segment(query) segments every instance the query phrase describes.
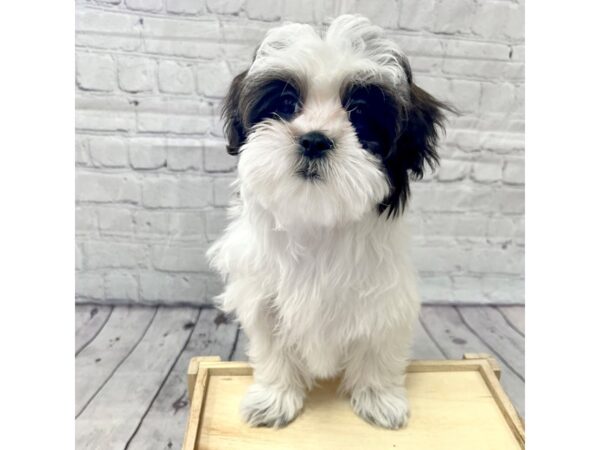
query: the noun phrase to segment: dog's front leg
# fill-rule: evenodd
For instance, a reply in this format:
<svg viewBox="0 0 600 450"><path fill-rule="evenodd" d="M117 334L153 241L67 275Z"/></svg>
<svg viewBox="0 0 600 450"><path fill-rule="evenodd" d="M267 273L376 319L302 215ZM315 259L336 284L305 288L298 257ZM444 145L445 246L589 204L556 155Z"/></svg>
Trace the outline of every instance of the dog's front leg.
<svg viewBox="0 0 600 450"><path fill-rule="evenodd" d="M258 426L281 427L286 425L296 417L303 407L306 385L310 383L308 376L302 369L291 351L282 347L271 334L272 328L260 327L261 329L248 330L250 346L249 351L249 356L254 368L254 382L248 390L241 404L241 413L244 420L251 426Z"/></svg>
<svg viewBox="0 0 600 450"><path fill-rule="evenodd" d="M405 372L408 362L410 347L410 341L403 339L399 342L361 342L354 346L348 360L343 377L342 390L350 394L351 405L356 414L368 422L381 427L392 429L401 428L407 424L409 416L409 408L405 386Z"/></svg>

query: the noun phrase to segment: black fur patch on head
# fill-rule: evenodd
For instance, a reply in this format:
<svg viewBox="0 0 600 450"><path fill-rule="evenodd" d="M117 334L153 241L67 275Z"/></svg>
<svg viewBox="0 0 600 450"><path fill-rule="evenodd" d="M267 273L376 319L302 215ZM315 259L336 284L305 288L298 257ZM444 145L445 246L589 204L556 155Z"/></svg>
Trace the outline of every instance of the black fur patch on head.
<svg viewBox="0 0 600 450"><path fill-rule="evenodd" d="M392 92L389 92L385 86L377 84L359 83L355 82L347 86L342 95L342 103L348 114L349 119L363 148L378 156L382 161L386 159L394 144L398 131L398 116L402 113L401 106Z"/></svg>
<svg viewBox="0 0 600 450"><path fill-rule="evenodd" d="M399 118L399 134L395 144L387 158L383 160L392 189L390 195L378 206L381 213L387 211L388 217L394 217L404 210L410 194L409 179L422 179L427 164L432 170L439 162L439 157L436 149L439 135L439 131L443 131L445 118L444 111L454 111L451 107L433 97L415 84L411 82L410 87L410 101Z"/></svg>
<svg viewBox="0 0 600 450"><path fill-rule="evenodd" d="M391 190L390 194L378 207L380 214L387 213L387 217L394 217L404 210L410 194L409 178L418 179L422 178L426 164L433 168L437 165L439 159L436 149L439 131L443 130L444 110L453 111L451 107L439 101L412 82L409 65L406 71L409 82L409 98L405 99L394 93L389 86L374 84L351 84L342 95L342 101L359 140L364 148L379 157L387 175Z"/></svg>
<svg viewBox="0 0 600 450"><path fill-rule="evenodd" d="M224 131L227 142L227 152L232 155L238 154L241 146L245 143L246 137L246 132L241 115L240 106L240 98L244 81L247 75L248 69L234 77L224 101L221 115L224 120Z"/></svg>
<svg viewBox="0 0 600 450"><path fill-rule="evenodd" d="M295 77L280 73L275 72L247 80L240 99L240 106L244 126L248 129L264 120L272 118L289 121L299 112L302 102L302 82Z"/></svg>
<svg viewBox="0 0 600 450"><path fill-rule="evenodd" d="M297 77L284 73L272 72L258 76L248 76L248 70L234 77L226 97L222 111L222 116L225 122L225 134L228 142L227 151L233 155L238 154L241 146L245 143L249 129L258 123L269 118L275 118L283 120L290 120L299 112L302 102L303 83Z"/></svg>

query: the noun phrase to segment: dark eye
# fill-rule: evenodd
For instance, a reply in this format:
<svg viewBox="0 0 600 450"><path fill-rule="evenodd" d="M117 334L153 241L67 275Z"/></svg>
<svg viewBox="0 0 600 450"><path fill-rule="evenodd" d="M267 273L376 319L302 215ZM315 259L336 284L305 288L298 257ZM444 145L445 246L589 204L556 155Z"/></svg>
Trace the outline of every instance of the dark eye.
<svg viewBox="0 0 600 450"><path fill-rule="evenodd" d="M288 117L294 115L298 110L299 102L296 96L292 94L283 94L278 100L274 112L279 115L283 117Z"/></svg>
<svg viewBox="0 0 600 450"><path fill-rule="evenodd" d="M358 100L360 101L355 101L348 105L347 109L349 114L351 118L358 118L364 115L366 111L366 106L367 106L365 101L362 101Z"/></svg>
<svg viewBox="0 0 600 450"><path fill-rule="evenodd" d="M247 111L245 121L249 127L267 119L283 120L288 121L298 113L302 106L302 101L299 90L291 83L287 81L275 79L267 81L263 84L256 87L252 94L248 96Z"/></svg>
<svg viewBox="0 0 600 450"><path fill-rule="evenodd" d="M344 98L344 107L358 139L364 149L372 153L383 157L391 147L396 131L396 121L398 116L395 106L395 100L380 87L375 85L359 85L350 88Z"/></svg>

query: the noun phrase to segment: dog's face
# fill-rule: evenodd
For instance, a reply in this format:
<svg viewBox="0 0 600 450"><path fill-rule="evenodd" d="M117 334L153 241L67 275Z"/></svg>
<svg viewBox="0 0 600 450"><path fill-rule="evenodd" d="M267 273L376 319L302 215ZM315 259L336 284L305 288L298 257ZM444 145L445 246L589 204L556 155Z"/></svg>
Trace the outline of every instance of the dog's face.
<svg viewBox="0 0 600 450"><path fill-rule="evenodd" d="M223 110L229 153L240 154L238 170L242 196L251 198L273 214L279 225L285 227L307 224L332 226L358 220L371 210L392 217L402 211L409 195L409 176L422 177L425 163L437 163L436 145L437 127L441 125L443 105L414 84L407 59L393 42L382 37L382 30L361 16L341 16L332 23L322 39L309 25L289 24L270 30L258 48L250 69L237 76L230 87Z"/></svg>

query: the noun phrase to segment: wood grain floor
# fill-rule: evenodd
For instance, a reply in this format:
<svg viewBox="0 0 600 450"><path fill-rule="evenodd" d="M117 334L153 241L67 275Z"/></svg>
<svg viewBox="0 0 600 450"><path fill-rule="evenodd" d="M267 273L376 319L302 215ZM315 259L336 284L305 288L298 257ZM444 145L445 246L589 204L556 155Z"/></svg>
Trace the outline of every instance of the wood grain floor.
<svg viewBox="0 0 600 450"><path fill-rule="evenodd" d="M185 307L162 307L77 305L76 310L76 449L180 449L186 423L188 406L185 375L188 362L192 356L217 355L224 360L245 360L245 335L216 310ZM524 308L520 306L495 307L491 306L424 306L413 349L413 359L460 359L464 353L491 353L502 367L501 383L521 415L525 415L524 394Z"/></svg>

